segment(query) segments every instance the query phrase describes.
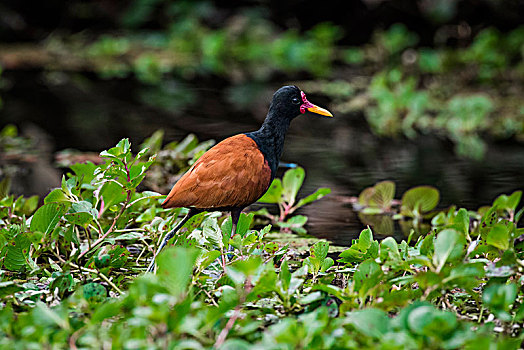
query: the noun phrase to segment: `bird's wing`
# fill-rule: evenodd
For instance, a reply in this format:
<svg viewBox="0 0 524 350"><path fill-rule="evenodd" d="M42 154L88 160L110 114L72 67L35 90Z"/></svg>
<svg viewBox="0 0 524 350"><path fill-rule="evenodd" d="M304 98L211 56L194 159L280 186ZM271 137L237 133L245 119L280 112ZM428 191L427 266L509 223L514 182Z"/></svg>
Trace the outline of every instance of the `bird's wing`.
<svg viewBox="0 0 524 350"><path fill-rule="evenodd" d="M204 209L238 207L244 207L254 202L264 194L270 185L271 175L271 169L254 140L243 134L240 134L226 139L216 145L204 154L199 159L180 179L174 186L161 206L165 208L180 207L192 207Z"/></svg>

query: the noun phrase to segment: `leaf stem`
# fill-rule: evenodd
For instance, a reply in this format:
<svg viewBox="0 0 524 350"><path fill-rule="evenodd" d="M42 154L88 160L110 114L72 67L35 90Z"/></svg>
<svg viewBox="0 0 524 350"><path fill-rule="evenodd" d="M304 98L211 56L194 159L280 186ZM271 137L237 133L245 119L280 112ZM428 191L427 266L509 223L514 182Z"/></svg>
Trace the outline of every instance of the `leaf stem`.
<svg viewBox="0 0 524 350"><path fill-rule="evenodd" d="M95 241L91 246L91 247L86 250L79 255L78 259L80 259L104 241L107 236L114 231L114 229L118 220L125 210L128 207L131 196L131 190L127 190L127 197L126 201L122 207L120 211L114 219L111 226L105 234L104 234Z"/></svg>

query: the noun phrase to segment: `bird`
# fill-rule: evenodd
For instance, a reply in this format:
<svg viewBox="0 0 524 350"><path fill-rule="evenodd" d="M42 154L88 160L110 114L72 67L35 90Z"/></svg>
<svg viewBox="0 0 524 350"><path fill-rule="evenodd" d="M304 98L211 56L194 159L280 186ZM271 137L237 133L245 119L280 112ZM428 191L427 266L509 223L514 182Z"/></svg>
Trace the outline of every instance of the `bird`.
<svg viewBox="0 0 524 350"><path fill-rule="evenodd" d="M151 273L154 269L156 257L169 241L193 215L206 211L230 211L232 220L232 236L236 233L236 229L242 210L262 197L268 189L276 175L277 170L283 150L285 136L292 120L307 111L326 117L333 117L331 112L308 101L305 93L296 86L290 85L281 87L274 93L265 119L261 127L256 131L244 133L229 137L218 143L202 155L192 166L174 185L162 204L163 209L183 207L189 208L189 212L175 227L165 235L147 271Z"/></svg>

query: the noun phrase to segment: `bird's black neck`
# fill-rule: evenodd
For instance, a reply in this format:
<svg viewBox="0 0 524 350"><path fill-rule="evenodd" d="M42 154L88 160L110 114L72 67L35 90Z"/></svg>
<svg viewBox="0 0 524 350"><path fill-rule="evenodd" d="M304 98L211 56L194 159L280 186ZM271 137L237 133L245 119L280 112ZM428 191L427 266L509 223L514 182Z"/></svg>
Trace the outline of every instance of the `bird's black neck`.
<svg viewBox="0 0 524 350"><path fill-rule="evenodd" d="M275 177L278 165L283 149L285 137L290 124L291 119L286 117L278 116L278 112L271 109L270 110L265 120L260 129L254 132L246 133L246 135L254 140L263 154L271 169L272 179Z"/></svg>

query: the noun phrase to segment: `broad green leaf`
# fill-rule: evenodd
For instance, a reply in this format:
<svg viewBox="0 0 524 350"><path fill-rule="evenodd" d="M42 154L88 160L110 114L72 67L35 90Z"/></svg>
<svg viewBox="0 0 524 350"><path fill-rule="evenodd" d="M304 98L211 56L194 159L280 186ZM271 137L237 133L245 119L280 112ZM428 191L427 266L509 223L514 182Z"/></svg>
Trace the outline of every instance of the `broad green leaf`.
<svg viewBox="0 0 524 350"><path fill-rule="evenodd" d="M358 270L354 274L354 284L353 286L355 291L358 292L360 298L364 298L370 290L379 284L382 273L381 266L371 259L367 259L358 266Z"/></svg>
<svg viewBox="0 0 524 350"><path fill-rule="evenodd" d="M291 273L290 273L288 265L287 260L284 260L281 265L279 277L282 287L283 290L286 291L288 290L291 279Z"/></svg>
<svg viewBox="0 0 524 350"><path fill-rule="evenodd" d="M219 258L221 254L220 251L214 250L213 251L209 251L203 254L201 258L200 257L199 267L200 272L206 268L218 258Z"/></svg>
<svg viewBox="0 0 524 350"><path fill-rule="evenodd" d="M277 243L273 242L269 242L264 245L264 251L271 255L276 253L279 249L279 245Z"/></svg>
<svg viewBox="0 0 524 350"><path fill-rule="evenodd" d="M420 253L423 255L430 257L433 255L434 251L434 239L437 231L433 231L427 235L422 241L420 245Z"/></svg>
<svg viewBox="0 0 524 350"><path fill-rule="evenodd" d="M82 180L83 187L89 187L89 185L94 178L95 177L94 173L97 166L88 160L87 162L83 163L76 163L71 165L70 167L79 179L83 179Z"/></svg>
<svg viewBox="0 0 524 350"><path fill-rule="evenodd" d="M376 206L383 209L388 209L391 205L392 200L394 199L395 191L395 183L391 181L383 181L376 184L373 188L373 193L369 200L369 206Z"/></svg>
<svg viewBox="0 0 524 350"><path fill-rule="evenodd" d="M254 213L250 213L246 214L247 213L241 213L237 226L236 234L238 234L243 237L245 236L252 224L254 216Z"/></svg>
<svg viewBox="0 0 524 350"><path fill-rule="evenodd" d="M203 224L202 231L203 236L214 246L221 248L223 248L224 244L222 238L222 232L219 226L216 218L210 218L205 220Z"/></svg>
<svg viewBox="0 0 524 350"><path fill-rule="evenodd" d="M506 210L510 212L514 212L520 201L522 196L522 191L516 191L509 196L503 194L497 197L494 202L493 205L500 209L502 209Z"/></svg>
<svg viewBox="0 0 524 350"><path fill-rule="evenodd" d="M245 260L238 260L233 263L228 269L233 269L243 274L244 276L243 281L248 277L255 275L256 271L261 267L262 263L262 258L259 256L252 256Z"/></svg>
<svg viewBox="0 0 524 350"><path fill-rule="evenodd" d="M320 272L324 273L325 272L331 267L334 265L334 262L332 258L328 257L322 262L320 270Z"/></svg>
<svg viewBox="0 0 524 350"><path fill-rule="evenodd" d="M513 193L508 198L507 205L509 210L512 212L514 212L520 202L522 195L522 191L516 191Z"/></svg>
<svg viewBox="0 0 524 350"><path fill-rule="evenodd" d="M4 282L0 282L0 298L5 298L6 296L10 296L15 294L17 292L24 290L24 288L20 285L14 281L2 281Z"/></svg>
<svg viewBox="0 0 524 350"><path fill-rule="evenodd" d="M470 222L469 215L467 210L463 208L461 208L453 219L453 223L452 227L456 229L459 232L465 235L469 235L469 228Z"/></svg>
<svg viewBox="0 0 524 350"><path fill-rule="evenodd" d="M387 333L390 327L390 322L389 318L385 312L377 309L370 308L368 309L360 310L351 312L347 314L345 321L352 325L359 332L366 336L378 339L382 336Z"/></svg>
<svg viewBox="0 0 524 350"><path fill-rule="evenodd" d="M53 203L48 203L39 208L33 216L31 220L30 227L31 231L38 231L47 234L51 233L58 223L62 217L67 211L69 207L69 203L59 202Z"/></svg>
<svg viewBox="0 0 524 350"><path fill-rule="evenodd" d="M91 324L98 324L104 320L118 315L121 311L120 304L120 299L109 299L104 303L97 306L92 315L90 321Z"/></svg>
<svg viewBox="0 0 524 350"><path fill-rule="evenodd" d="M370 228L365 228L367 229L362 230L359 236L358 243L358 248L363 252L364 252L370 247L373 240L373 236L372 232Z"/></svg>
<svg viewBox="0 0 524 350"><path fill-rule="evenodd" d="M62 202L69 201L69 199L61 188L57 188L53 190L44 198L44 204L55 202Z"/></svg>
<svg viewBox="0 0 524 350"><path fill-rule="evenodd" d="M369 188L365 188L359 195L358 199L358 203L363 206L367 206L370 204L370 200L374 193L374 188L372 187L367 187Z"/></svg>
<svg viewBox="0 0 524 350"><path fill-rule="evenodd" d="M326 195L330 193L331 193L331 189L327 188L319 188L312 194L306 197L299 200L296 206L296 208L303 206L320 199L324 197Z"/></svg>
<svg viewBox="0 0 524 350"><path fill-rule="evenodd" d="M437 272L439 272L447 261L453 260L461 256L464 250L465 242L464 236L453 229L445 229L438 234L435 240L434 247L433 263L436 267Z"/></svg>
<svg viewBox="0 0 524 350"><path fill-rule="evenodd" d="M474 263L467 263L454 267L451 271L449 275L444 281L446 283L453 283L453 285L463 289L470 290L476 287L482 282L481 280L485 274L484 264L479 262Z"/></svg>
<svg viewBox="0 0 524 350"><path fill-rule="evenodd" d="M513 304L517 295L517 285L514 283L510 283L508 284L493 284L486 287L482 295L482 299L484 304L499 318L503 321L511 321L511 316L508 311L511 304Z"/></svg>
<svg viewBox="0 0 524 350"><path fill-rule="evenodd" d="M409 216L418 216L429 211L433 210L438 204L440 195L438 190L433 187L429 186L419 186L414 188L413 188L404 193L402 200L401 210L402 214Z"/></svg>
<svg viewBox="0 0 524 350"><path fill-rule="evenodd" d="M456 317L453 313L439 310L432 306L425 305L415 308L409 313L407 320L410 331L415 334L428 336L432 336L441 334L443 337L454 330L457 325L457 321Z"/></svg>
<svg viewBox="0 0 524 350"><path fill-rule="evenodd" d="M381 257L383 256L383 251L387 255L388 259L393 261L394 262L400 262L402 259L399 250L398 245L394 238L390 237L386 237L385 239L381 241L380 245Z"/></svg>
<svg viewBox="0 0 524 350"><path fill-rule="evenodd" d="M25 199L25 200L20 210L23 214L28 216L32 214L37 208L38 207L39 197L35 195Z"/></svg>
<svg viewBox="0 0 524 350"><path fill-rule="evenodd" d="M101 192L100 190L100 195L103 200L104 206L103 211L101 208L101 213L105 212L107 209L116 204L118 204L125 200L126 196L125 190L121 186L114 182L106 182L102 187Z"/></svg>
<svg viewBox="0 0 524 350"><path fill-rule="evenodd" d="M313 274L317 274L321 267L321 261L313 256L310 256L305 259L304 259L303 263L308 266L308 269L309 273Z"/></svg>
<svg viewBox="0 0 524 350"><path fill-rule="evenodd" d="M305 305L310 304L317 301L324 299L324 295L320 291L316 291L309 294L308 294L300 299L299 302L301 305Z"/></svg>
<svg viewBox="0 0 524 350"><path fill-rule="evenodd" d="M285 201L291 205L295 204L295 200L298 192L302 185L305 176L305 172L303 168L297 167L298 168L291 169L286 171L283 177L282 182L283 189L282 196Z"/></svg>
<svg viewBox="0 0 524 350"><path fill-rule="evenodd" d="M41 327L43 326L48 329L52 329L56 327L66 330L70 331L71 325L70 327L67 310L61 305L54 308L49 308L45 303L38 301L34 310L31 314L32 318L33 318L32 323Z"/></svg>
<svg viewBox="0 0 524 350"><path fill-rule="evenodd" d="M265 203L280 203L282 199L282 195L283 191L282 183L280 179L274 179L268 190L266 192L259 200L258 198L258 202Z"/></svg>
<svg viewBox="0 0 524 350"><path fill-rule="evenodd" d="M486 239L486 243L495 247L502 250L507 250L509 247L510 241L509 243L510 237L509 229L504 223L499 223L494 226L489 231Z"/></svg>
<svg viewBox="0 0 524 350"><path fill-rule="evenodd" d="M92 222L96 218L98 214L97 210L93 208L91 203L86 201L81 201L79 202L72 203L71 207L68 213L64 216L67 221L78 225L85 226Z"/></svg>
<svg viewBox="0 0 524 350"><path fill-rule="evenodd" d="M319 241L311 247L310 252L311 250L311 256L313 256L320 260L320 261L324 260L327 256L329 249L329 243L326 241Z"/></svg>
<svg viewBox="0 0 524 350"><path fill-rule="evenodd" d="M2 199L8 196L9 194L10 189L11 185L11 179L9 176L5 176L0 182L0 199Z"/></svg>
<svg viewBox="0 0 524 350"><path fill-rule="evenodd" d="M98 303L103 301L106 300L107 295L107 291L105 287L99 283L89 283L84 285L82 289L84 298L90 303Z"/></svg>
<svg viewBox="0 0 524 350"><path fill-rule="evenodd" d="M162 282L172 295L177 296L187 291L187 287L192 277L192 272L197 258L200 253L199 250L191 248L173 247L169 247L160 253L157 259L158 269L157 274L161 282Z"/></svg>

